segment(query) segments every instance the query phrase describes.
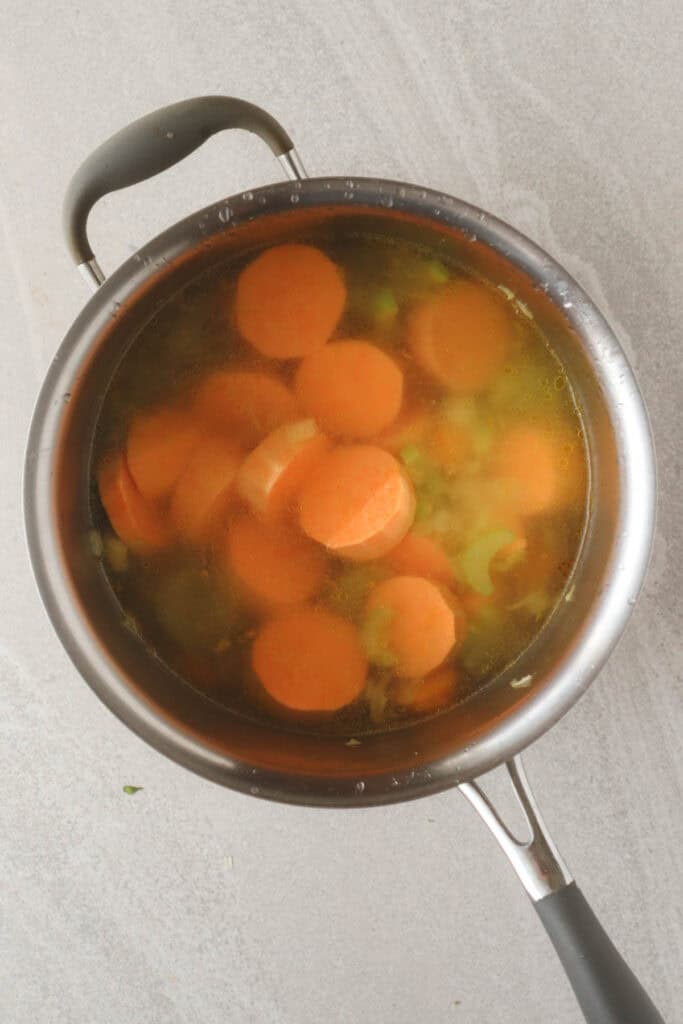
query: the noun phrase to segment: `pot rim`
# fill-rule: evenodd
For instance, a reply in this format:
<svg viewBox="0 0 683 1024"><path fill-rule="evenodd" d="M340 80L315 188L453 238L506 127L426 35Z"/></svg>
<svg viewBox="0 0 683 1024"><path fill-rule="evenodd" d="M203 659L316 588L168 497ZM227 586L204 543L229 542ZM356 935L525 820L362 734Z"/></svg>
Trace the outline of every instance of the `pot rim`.
<svg viewBox="0 0 683 1024"><path fill-rule="evenodd" d="M635 377L612 329L582 287L540 247L500 219L461 200L423 187L383 179L336 177L277 183L219 201L171 226L127 259L88 301L60 345L39 394L30 429L24 472L24 514L30 558L44 606L71 660L90 687L119 718L156 749L199 774L246 793L284 802L331 806L364 806L396 802L433 793L476 777L509 760L555 724L583 694L604 664L626 625L646 573L654 533L656 498L655 458L649 420ZM405 211L474 237L510 261L541 286L579 336L600 382L612 425L621 475L618 526L610 559L611 571L575 646L550 679L508 717L467 748L397 777L386 773L364 780L334 779L263 770L228 758L164 720L131 688L93 638L70 593L70 583L63 568L53 507L40 497L51 491L60 447L54 444L66 411L63 400L105 326L116 316L122 303L130 301L180 256L210 243L211 238L262 215L283 213L293 207L326 206Z"/></svg>

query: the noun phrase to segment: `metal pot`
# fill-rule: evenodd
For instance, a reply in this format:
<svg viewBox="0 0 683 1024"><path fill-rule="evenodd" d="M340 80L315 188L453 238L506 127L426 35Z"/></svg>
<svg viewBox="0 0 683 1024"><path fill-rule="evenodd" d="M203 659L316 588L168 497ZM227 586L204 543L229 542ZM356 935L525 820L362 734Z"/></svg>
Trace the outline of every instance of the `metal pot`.
<svg viewBox="0 0 683 1024"><path fill-rule="evenodd" d="M587 1020L604 1024L652 1024L662 1019L597 922L556 851L536 808L517 755L569 710L595 677L625 626L645 574L653 532L655 508L655 463L648 419L634 377L613 332L580 286L543 251L508 225L463 201L412 185L377 179L307 178L291 139L265 111L237 99L207 96L162 108L122 130L91 155L72 179L65 205L65 231L73 257L95 292L64 339L43 385L30 431L25 474L25 516L31 559L44 603L61 640L80 673L110 709L154 747L195 772L240 791L284 802L349 807L398 802L458 786L490 826L523 882L563 962ZM90 524L90 448L104 393L118 363L143 325L188 281L230 253L295 236L322 217L329 223L352 217L361 228L409 238L416 233L479 267L485 274L512 289L541 324L563 362L581 407L589 450L591 488L589 521L571 591L532 645L495 683L457 709L385 735L368 736L357 746L346 746L342 738L302 735L240 718L186 686L127 629L98 563L86 544ZM256 133L270 146L291 180L220 201L174 225L135 254L105 280L87 241L88 211L102 195L144 179L176 163L217 131L237 126ZM510 832L475 781L477 776L505 763L529 825L530 838L518 839Z"/></svg>

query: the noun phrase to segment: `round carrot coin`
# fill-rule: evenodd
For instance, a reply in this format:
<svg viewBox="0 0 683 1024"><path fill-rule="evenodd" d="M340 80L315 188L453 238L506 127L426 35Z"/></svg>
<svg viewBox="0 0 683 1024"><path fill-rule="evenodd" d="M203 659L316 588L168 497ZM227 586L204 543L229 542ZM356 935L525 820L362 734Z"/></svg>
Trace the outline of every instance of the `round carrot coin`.
<svg viewBox="0 0 683 1024"><path fill-rule="evenodd" d="M297 417L297 407L294 397L284 383L274 376L256 370L226 370L212 373L200 384L195 397L195 406L198 418L213 429L223 432L245 447L252 447L280 425Z"/></svg>
<svg viewBox="0 0 683 1024"><path fill-rule="evenodd" d="M282 526L267 526L246 512L237 517L228 527L227 558L228 565L254 604L265 607L300 603L313 596L323 583L326 567L326 556L322 549L293 530Z"/></svg>
<svg viewBox="0 0 683 1024"><path fill-rule="evenodd" d="M417 576L396 576L377 585L371 593L366 606L367 613L386 613L386 646L394 661L394 670L399 677L415 678L424 676L439 666L453 649L465 636L465 616L457 599L447 594L432 581Z"/></svg>
<svg viewBox="0 0 683 1024"><path fill-rule="evenodd" d="M334 711L351 703L359 697L364 687L367 671L367 662L356 628L346 620L323 608L303 606L283 611L264 625L255 639L252 650L252 667L263 686L273 699L287 707L304 711Z"/></svg>
<svg viewBox="0 0 683 1024"><path fill-rule="evenodd" d="M171 518L180 536L192 542L198 542L205 539L212 523L232 491L236 476L243 455L232 443L220 437L205 438L194 452L185 470L176 484L171 501Z"/></svg>
<svg viewBox="0 0 683 1024"><path fill-rule="evenodd" d="M579 446L570 442L559 432L533 424L519 423L501 438L495 447L492 457L492 472L505 485L507 499L523 516L555 511L572 503L581 494L584 483L585 466Z"/></svg>
<svg viewBox="0 0 683 1024"><path fill-rule="evenodd" d="M155 507L140 494L129 471L124 454L119 454L104 460L97 473L98 487L101 500L112 527L121 541L134 551L141 552L153 552L166 547L172 539L169 527Z"/></svg>
<svg viewBox="0 0 683 1024"><path fill-rule="evenodd" d="M149 500L154 501L168 496L185 468L201 436L200 428L194 418L184 411L170 408L164 408L138 414L131 423L127 440L126 453L129 470L140 493Z"/></svg>
<svg viewBox="0 0 683 1024"><path fill-rule="evenodd" d="M410 342L415 359L423 369L449 390L462 393L481 390L502 367L506 358L512 335L510 316L503 302L487 288L475 282L459 280L441 289L437 295L414 310L409 327Z"/></svg>
<svg viewBox="0 0 683 1024"><path fill-rule="evenodd" d="M371 439L394 421L401 407L403 391L403 374L395 362L378 347L365 341L353 339L344 339L318 348L303 360L296 374L295 391L301 407L314 418L323 431L333 436L353 440Z"/></svg>
<svg viewBox="0 0 683 1024"><path fill-rule="evenodd" d="M246 457L239 470L236 481L237 492L262 519L271 521L280 520L292 509L299 489L314 468L322 454L330 448L330 442L319 430L314 420L308 419L285 424L273 431Z"/></svg>
<svg viewBox="0 0 683 1024"><path fill-rule="evenodd" d="M283 244L267 250L254 259L242 272L238 280L235 304L236 325L242 336L264 355L279 359L300 358L311 352L330 338L342 314L346 299L346 289L341 271L322 251L313 246L300 244Z"/></svg>
<svg viewBox="0 0 683 1024"><path fill-rule="evenodd" d="M339 446L320 459L315 471L304 483L299 494L299 520L304 533L341 557L361 561L382 557L405 536L413 522L415 507L415 495L410 482L396 459L383 449L369 445Z"/></svg>

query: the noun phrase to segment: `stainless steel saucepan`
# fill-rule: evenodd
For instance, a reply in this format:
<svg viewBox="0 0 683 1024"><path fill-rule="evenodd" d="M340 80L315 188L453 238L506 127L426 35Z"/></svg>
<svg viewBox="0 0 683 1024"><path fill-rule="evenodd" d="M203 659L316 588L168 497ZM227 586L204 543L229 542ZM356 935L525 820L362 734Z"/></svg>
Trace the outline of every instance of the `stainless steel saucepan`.
<svg viewBox="0 0 683 1024"><path fill-rule="evenodd" d="M72 180L65 203L65 229L70 252L94 292L58 350L41 391L30 432L25 471L25 518L32 562L42 597L58 635L84 679L115 714L154 747L193 771L248 794L291 803L345 807L394 803L457 786L484 819L514 866L563 963L586 1019L593 1024L661 1024L662 1018L597 921L544 828L523 772L519 753L563 716L595 678L626 624L647 569L655 512L655 463L648 419L634 376L611 329L588 296L559 264L515 229L463 201L421 187L379 179L309 178L286 131L264 111L237 98L201 97L157 110L114 135L88 158ZM103 397L118 363L145 323L190 280L234 253L300 236L323 219L333 230L336 223L393 237L422 239L514 291L540 324L564 364L581 410L590 455L590 518L570 591L530 648L490 686L455 709L387 734L364 736L359 746L347 746L341 737L304 735L241 717L203 697L147 651L140 639L126 629L118 606L87 543L90 522L90 449ZM88 242L86 228L89 210L104 194L133 184L172 166L218 131L239 127L259 135L270 147L290 180L218 201L167 229L105 279ZM516 836L481 790L476 777L504 764L529 825L527 837Z"/></svg>

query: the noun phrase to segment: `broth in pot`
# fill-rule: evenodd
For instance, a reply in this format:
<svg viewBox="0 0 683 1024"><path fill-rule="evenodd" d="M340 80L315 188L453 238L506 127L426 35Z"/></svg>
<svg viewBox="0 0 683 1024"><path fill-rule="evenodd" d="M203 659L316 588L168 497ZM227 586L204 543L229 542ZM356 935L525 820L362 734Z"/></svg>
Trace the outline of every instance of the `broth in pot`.
<svg viewBox="0 0 683 1024"><path fill-rule="evenodd" d="M393 729L458 704L488 685L526 649L566 593L585 525L588 488L587 460L580 416L567 375L529 311L510 290L427 246L336 226L224 262L187 286L144 328L122 360L103 403L93 457L93 544L129 627L188 684L243 715L276 721L288 728L349 735Z"/></svg>

